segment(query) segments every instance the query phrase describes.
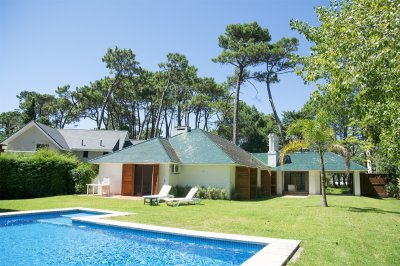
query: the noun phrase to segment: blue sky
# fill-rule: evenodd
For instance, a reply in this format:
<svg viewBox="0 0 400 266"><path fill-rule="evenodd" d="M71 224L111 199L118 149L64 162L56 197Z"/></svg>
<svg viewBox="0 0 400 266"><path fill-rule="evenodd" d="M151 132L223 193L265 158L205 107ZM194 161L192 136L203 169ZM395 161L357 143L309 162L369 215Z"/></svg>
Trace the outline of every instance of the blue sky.
<svg viewBox="0 0 400 266"><path fill-rule="evenodd" d="M96 0L39 0L34 1L2 0L0 6L0 113L18 108L18 100L16 96L22 89L53 94L57 87L69 84L73 88L84 85L109 74L101 59L109 47L129 48L133 50L142 67L155 71L170 51L184 54L192 65L197 66L199 75L213 77L219 82L223 82L227 76L233 73L233 67L212 63L211 58L215 57L222 51L218 46L218 36L224 33L226 25L233 23L245 23L256 21L263 27L268 28L274 42L283 37L298 37L300 41L300 55L309 53L310 44L296 32L290 29L289 20L292 18L306 21L313 25L318 23L314 10L314 6L329 5L329 0L156 0L130 1L116 0L112 1ZM294 74L285 74L279 84L273 85L272 91L278 111L301 109L316 85L304 85L302 80ZM249 85L242 89L241 98L265 113L271 113L264 84L256 84L257 90ZM92 127L91 123L82 123L80 127Z"/></svg>

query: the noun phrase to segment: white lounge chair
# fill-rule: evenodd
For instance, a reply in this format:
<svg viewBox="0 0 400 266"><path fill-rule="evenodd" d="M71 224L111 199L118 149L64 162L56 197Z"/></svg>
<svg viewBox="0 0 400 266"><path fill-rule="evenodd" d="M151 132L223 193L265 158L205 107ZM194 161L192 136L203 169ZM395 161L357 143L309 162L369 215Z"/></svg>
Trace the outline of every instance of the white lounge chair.
<svg viewBox="0 0 400 266"><path fill-rule="evenodd" d="M194 187L195 188L191 188L191 189L188 193L185 198L166 198L165 200L167 204L167 205L174 206L179 206L180 203L187 203L200 204L201 200L200 198L193 198L196 193L198 190L198 188Z"/></svg>
<svg viewBox="0 0 400 266"><path fill-rule="evenodd" d="M151 206L152 204L153 206L154 200L156 204L159 204L159 201L163 199L170 198L169 193L171 189L171 186L169 185L163 185L163 186L160 191L159 194L153 195L149 195L143 196L144 200L144 205L148 199Z"/></svg>

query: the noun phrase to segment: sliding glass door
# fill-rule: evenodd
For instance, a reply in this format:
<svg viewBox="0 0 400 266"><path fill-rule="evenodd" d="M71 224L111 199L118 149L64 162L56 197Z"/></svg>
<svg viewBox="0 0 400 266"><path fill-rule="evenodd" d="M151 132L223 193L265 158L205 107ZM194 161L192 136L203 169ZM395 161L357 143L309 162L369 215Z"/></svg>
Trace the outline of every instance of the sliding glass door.
<svg viewBox="0 0 400 266"><path fill-rule="evenodd" d="M284 175L284 191L287 192L295 192L293 193L300 192L304 192L302 193L308 192L308 173L306 172L285 172Z"/></svg>

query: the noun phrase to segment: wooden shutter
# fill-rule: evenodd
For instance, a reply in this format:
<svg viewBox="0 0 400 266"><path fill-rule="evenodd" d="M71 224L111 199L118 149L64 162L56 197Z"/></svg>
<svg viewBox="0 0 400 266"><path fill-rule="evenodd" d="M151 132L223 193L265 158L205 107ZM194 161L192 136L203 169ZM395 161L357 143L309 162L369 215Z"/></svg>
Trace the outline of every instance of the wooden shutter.
<svg viewBox="0 0 400 266"><path fill-rule="evenodd" d="M153 165L153 177L152 194L158 194L159 180L159 165Z"/></svg>
<svg viewBox="0 0 400 266"><path fill-rule="evenodd" d="M134 165L132 164L125 164L123 165L122 178L122 192L121 194L125 196L131 196L133 195L134 187L133 179L134 175Z"/></svg>

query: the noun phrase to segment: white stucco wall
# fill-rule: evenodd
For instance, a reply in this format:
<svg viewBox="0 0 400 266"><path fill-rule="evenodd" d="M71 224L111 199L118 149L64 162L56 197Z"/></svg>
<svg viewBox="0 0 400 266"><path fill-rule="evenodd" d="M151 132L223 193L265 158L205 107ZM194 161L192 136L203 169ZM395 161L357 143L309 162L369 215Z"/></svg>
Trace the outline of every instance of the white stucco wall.
<svg viewBox="0 0 400 266"><path fill-rule="evenodd" d="M320 183L320 171L312 170L310 171L309 172L309 194L312 195L317 195L321 194Z"/></svg>
<svg viewBox="0 0 400 266"><path fill-rule="evenodd" d="M277 171L276 174L277 182L276 187L277 191L277 195L282 195L283 193L283 176L282 171Z"/></svg>
<svg viewBox="0 0 400 266"><path fill-rule="evenodd" d="M353 178L354 194L355 196L359 196L361 195L360 180L360 172L358 171L354 171Z"/></svg>
<svg viewBox="0 0 400 266"><path fill-rule="evenodd" d="M159 167L159 184L158 188L159 192L164 184L170 184L170 164L160 164Z"/></svg>
<svg viewBox="0 0 400 266"><path fill-rule="evenodd" d="M98 181L102 182L103 178L110 178L110 193L113 194L117 194L117 195L121 194L122 180L122 164L110 164L102 163L104 164L100 164L99 168ZM97 179L92 182L97 183Z"/></svg>
<svg viewBox="0 0 400 266"><path fill-rule="evenodd" d="M19 136L17 137L8 144L7 149L9 151L36 151L37 144L48 144L50 149L58 149L58 148L51 139L37 128L35 127L31 127L26 131Z"/></svg>
<svg viewBox="0 0 400 266"><path fill-rule="evenodd" d="M227 192L229 196L231 188L232 170L233 172L233 181L234 179L234 167L227 165L181 165L181 174L170 174L170 185L191 186L196 186L198 185L206 187L211 186L213 187L224 188Z"/></svg>

